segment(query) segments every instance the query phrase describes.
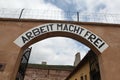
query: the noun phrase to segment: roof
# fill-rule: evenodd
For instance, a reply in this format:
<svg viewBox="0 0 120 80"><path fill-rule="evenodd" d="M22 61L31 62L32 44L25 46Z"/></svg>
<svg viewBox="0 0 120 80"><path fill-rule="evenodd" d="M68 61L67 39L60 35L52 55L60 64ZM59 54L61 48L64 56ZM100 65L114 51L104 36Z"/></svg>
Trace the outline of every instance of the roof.
<svg viewBox="0 0 120 80"><path fill-rule="evenodd" d="M68 70L72 71L74 68L74 66L66 65L48 65L36 64L28 64L28 68L34 68L41 69L45 69L58 70Z"/></svg>

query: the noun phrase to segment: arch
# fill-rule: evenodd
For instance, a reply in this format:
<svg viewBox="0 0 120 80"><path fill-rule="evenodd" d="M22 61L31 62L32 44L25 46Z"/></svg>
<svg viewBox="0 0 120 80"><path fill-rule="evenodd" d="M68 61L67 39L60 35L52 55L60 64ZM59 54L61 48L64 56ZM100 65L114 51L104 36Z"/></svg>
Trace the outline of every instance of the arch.
<svg viewBox="0 0 120 80"><path fill-rule="evenodd" d="M97 53L101 53L106 49L108 48L108 44L101 38L89 30L85 28L78 25L73 24L59 23L46 23L48 24L44 24L33 28L25 32L17 38L17 39L13 42L17 45L22 48L25 47L27 47L34 43L46 38L59 36L72 38L80 42L81 42L91 48L91 49Z"/></svg>

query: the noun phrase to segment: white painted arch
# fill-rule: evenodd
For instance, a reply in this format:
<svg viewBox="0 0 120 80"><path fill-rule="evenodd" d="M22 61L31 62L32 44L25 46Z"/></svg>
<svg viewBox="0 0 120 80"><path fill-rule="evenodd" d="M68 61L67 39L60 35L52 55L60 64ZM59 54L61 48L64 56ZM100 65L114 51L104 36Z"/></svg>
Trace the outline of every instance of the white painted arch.
<svg viewBox="0 0 120 80"><path fill-rule="evenodd" d="M108 48L108 44L101 38L89 30L85 28L78 25L65 23L49 23L41 25L40 25L31 29L30 29L19 36L14 42L14 43L20 47L23 47L24 46L31 41L36 38L45 34L50 33L57 32L61 32L61 33L63 32L73 34L83 38L85 40L86 40L92 45L101 53L106 49Z"/></svg>

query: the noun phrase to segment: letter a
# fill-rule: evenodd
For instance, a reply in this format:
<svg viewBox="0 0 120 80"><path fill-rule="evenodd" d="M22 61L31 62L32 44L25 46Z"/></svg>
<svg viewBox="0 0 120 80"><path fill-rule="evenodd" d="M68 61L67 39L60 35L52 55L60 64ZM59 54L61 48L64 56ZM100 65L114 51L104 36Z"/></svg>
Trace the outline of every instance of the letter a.
<svg viewBox="0 0 120 80"><path fill-rule="evenodd" d="M22 37L23 43L27 43L25 42L29 40L23 36Z"/></svg>

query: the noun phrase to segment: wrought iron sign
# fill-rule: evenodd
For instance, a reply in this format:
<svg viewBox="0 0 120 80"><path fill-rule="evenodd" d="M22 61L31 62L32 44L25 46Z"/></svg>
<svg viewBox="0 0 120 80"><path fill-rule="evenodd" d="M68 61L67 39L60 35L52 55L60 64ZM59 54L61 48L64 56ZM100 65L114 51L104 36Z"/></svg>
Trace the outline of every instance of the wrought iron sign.
<svg viewBox="0 0 120 80"><path fill-rule="evenodd" d="M85 39L90 42L93 46L95 46L98 50L99 51L102 53L107 47L108 49L108 44L102 39L98 36L92 32L88 30L87 29L82 27L78 25L71 24L59 23L49 23L47 24L41 25L33 28L25 32L17 38L14 42L16 44L20 47L22 47L31 40L38 36L39 36L46 33L53 32L66 32L75 34Z"/></svg>

